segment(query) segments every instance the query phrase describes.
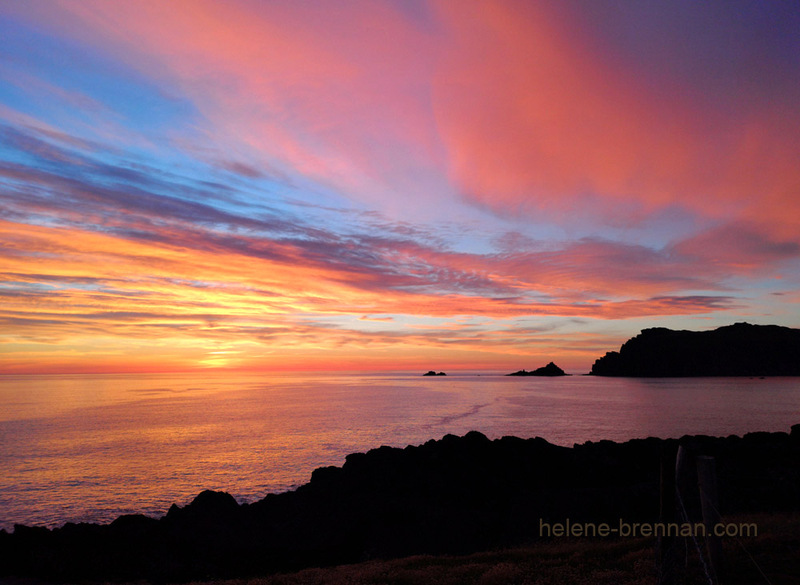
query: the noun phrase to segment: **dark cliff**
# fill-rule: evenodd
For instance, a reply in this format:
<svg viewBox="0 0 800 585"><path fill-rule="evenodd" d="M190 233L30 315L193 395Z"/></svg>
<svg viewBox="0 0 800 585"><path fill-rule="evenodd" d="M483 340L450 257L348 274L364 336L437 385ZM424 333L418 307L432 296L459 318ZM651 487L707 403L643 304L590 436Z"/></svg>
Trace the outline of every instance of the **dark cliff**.
<svg viewBox="0 0 800 585"><path fill-rule="evenodd" d="M800 376L800 330L773 325L752 325L743 322L709 331L677 331L664 328L645 329L640 334L624 343L619 352L609 352L594 363L591 374L603 376L652 377L722 376Z"/></svg>
<svg viewBox="0 0 800 585"><path fill-rule="evenodd" d="M476 432L400 449L386 447L348 456L343 466L316 469L309 483L294 491L270 496L253 504L238 504L229 494L205 491L186 507L173 506L161 520L135 515L121 517L109 525L71 524L53 530L17 526L12 534L0 530L0 576L16 575L68 581L146 579L163 582L237 576L424 553L462 553L525 543L539 538L540 522L585 521L653 521L658 515L659 473L662 457L675 454L679 443L691 453L716 456L721 513L797 510L800 505L800 428L797 424L790 433L753 433L740 438L685 437L680 439L640 439L620 444L604 441L563 448L538 439L503 438L492 441Z"/></svg>

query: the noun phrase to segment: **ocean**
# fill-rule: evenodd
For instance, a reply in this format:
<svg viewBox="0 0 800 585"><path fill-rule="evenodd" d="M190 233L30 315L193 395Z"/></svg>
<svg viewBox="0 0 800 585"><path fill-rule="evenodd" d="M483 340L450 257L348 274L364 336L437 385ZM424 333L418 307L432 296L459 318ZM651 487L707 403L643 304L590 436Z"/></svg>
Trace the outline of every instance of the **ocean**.
<svg viewBox="0 0 800 585"><path fill-rule="evenodd" d="M204 371L196 374L155 374L0 376L0 529L10 530L15 523L53 527L69 522L109 522L121 514L138 513L159 517L173 504L186 505L204 488L230 492L240 503L259 500L269 493L290 490L308 481L315 467L344 464L345 455L385 445L402 447L476 429L493 439L504 436L541 437L560 446L606 439L620 441L651 436L665 438L693 434L723 436L758 431L787 431L800 421L800 378L753 378L628 379L575 376L559 378L524 378L485 374L424 377L418 374L248 375Z"/></svg>

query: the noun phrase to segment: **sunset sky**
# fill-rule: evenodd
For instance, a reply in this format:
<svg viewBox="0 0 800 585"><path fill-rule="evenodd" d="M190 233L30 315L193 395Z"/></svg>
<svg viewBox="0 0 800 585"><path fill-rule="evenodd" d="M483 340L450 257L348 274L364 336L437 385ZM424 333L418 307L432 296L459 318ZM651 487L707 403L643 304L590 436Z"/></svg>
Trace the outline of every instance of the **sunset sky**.
<svg viewBox="0 0 800 585"><path fill-rule="evenodd" d="M219 367L272 370L494 370L534 368L552 361L577 374L646 326L706 330L740 321L800 326L800 14L793 2L686 1L642 2L405 1L9 0L0 7L0 373L177 371Z"/></svg>

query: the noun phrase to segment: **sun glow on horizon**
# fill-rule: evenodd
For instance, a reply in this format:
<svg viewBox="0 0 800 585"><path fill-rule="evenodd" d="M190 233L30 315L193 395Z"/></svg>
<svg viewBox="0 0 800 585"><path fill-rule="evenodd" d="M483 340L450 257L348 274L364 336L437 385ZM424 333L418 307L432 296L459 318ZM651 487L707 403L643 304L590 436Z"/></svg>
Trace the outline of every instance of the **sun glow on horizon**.
<svg viewBox="0 0 800 585"><path fill-rule="evenodd" d="M733 11L713 5L675 7L667 2L615 10L613 3L587 6L516 2L350 2L336 6L196 0L87 2L9 2L0 7L0 34L5 38L0 77L0 373L188 371L528 370L553 361L571 372L588 371L592 362L647 326L706 329L741 321L800 327L800 109L798 15L790 9L743 2Z"/></svg>

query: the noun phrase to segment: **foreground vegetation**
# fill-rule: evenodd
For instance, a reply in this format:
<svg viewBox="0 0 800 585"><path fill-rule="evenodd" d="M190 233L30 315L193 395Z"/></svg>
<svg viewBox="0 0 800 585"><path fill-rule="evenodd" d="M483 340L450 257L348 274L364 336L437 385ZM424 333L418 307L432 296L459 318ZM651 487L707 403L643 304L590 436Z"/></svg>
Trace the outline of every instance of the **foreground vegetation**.
<svg viewBox="0 0 800 585"><path fill-rule="evenodd" d="M258 579L220 582L216 585L275 585L458 585L471 584L482 585L521 584L554 585L581 583L604 585L635 585L652 584L655 569L653 549L650 542L642 539L611 543L596 541L538 545L530 547L460 556L419 556L383 561L379 560L328 568L312 568L289 574L282 574Z"/></svg>
<svg viewBox="0 0 800 585"><path fill-rule="evenodd" d="M391 560L376 560L355 564L324 568L311 568L295 572L245 580L210 582L196 585L484 585L518 584L523 585L651 585L658 583L655 538L632 539L559 539L507 550L486 552L463 556L416 556ZM759 534L755 537L723 540L724 572L722 582L726 585L767 583L787 585L800 584L800 514L785 515L754 515L737 517L726 521L757 523ZM707 583L692 543L688 542L681 562L684 573L682 583Z"/></svg>
<svg viewBox="0 0 800 585"><path fill-rule="evenodd" d="M727 523L757 512L758 535L724 540L726 569L721 583L800 583L800 509L800 423L788 433L750 433L740 437L687 436L680 439L638 439L619 444L608 441L563 447L538 439L503 438L491 440L476 431L402 449L385 447L347 456L344 466L316 469L308 483L291 492L269 495L257 502L239 505L230 494L205 490L185 507L173 506L161 520L138 515L122 516L108 525L70 524L54 529L17 526L12 534L0 530L0 578L23 577L70 583L106 581L172 583L271 575L252 584L287 583L655 583L657 579L656 547L650 530L615 539L564 538L554 529L551 540L542 540L542 521L556 525L567 519L585 526L619 522L629 526L650 526L657 519L661 493L670 494L667 474L662 481L661 469L672 470L677 450L681 448L680 513L697 522L702 516L698 476L691 461L714 457L719 496L717 505ZM683 539L670 548L668 567L686 575L679 583L707 582L694 541Z"/></svg>

